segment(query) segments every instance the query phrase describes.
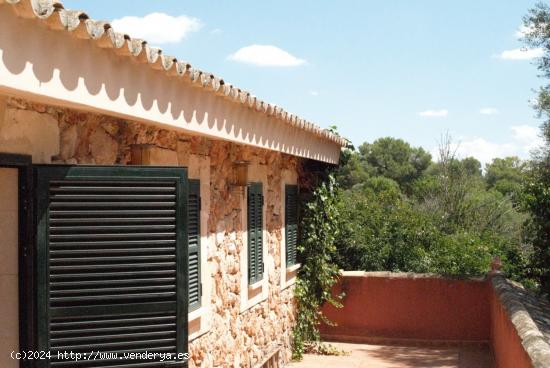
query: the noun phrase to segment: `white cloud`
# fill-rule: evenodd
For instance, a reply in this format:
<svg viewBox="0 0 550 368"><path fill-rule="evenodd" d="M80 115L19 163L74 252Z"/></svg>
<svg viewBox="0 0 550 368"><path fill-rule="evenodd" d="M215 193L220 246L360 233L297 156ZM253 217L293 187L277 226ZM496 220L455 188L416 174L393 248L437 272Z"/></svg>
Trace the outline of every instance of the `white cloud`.
<svg viewBox="0 0 550 368"><path fill-rule="evenodd" d="M495 56L504 60L529 60L543 56L544 52L543 48L516 48L518 49L506 50Z"/></svg>
<svg viewBox="0 0 550 368"><path fill-rule="evenodd" d="M218 35L223 33L223 30L219 28L215 28L210 31L210 34L214 35Z"/></svg>
<svg viewBox="0 0 550 368"><path fill-rule="evenodd" d="M448 116L448 110L444 109L440 109L442 110L426 110L418 113L419 116L426 117L435 118L444 117Z"/></svg>
<svg viewBox="0 0 550 368"><path fill-rule="evenodd" d="M497 114L499 113L498 109L491 107L480 108L480 114L487 115L492 115Z"/></svg>
<svg viewBox="0 0 550 368"><path fill-rule="evenodd" d="M459 158L463 158L472 156L479 160L483 165L490 162L495 158L501 158L509 156L517 156L524 159L528 158L531 151L541 146L543 141L539 134L538 128L527 125L510 126L511 133L509 139L505 142L501 143L489 141L480 137L471 137L457 140L452 145L452 150L455 151ZM433 157L438 158L438 147L434 147L431 151Z"/></svg>
<svg viewBox="0 0 550 368"><path fill-rule="evenodd" d="M260 66L268 66L291 67L299 66L305 64L305 60L296 57L286 51L271 45L256 45L256 44L241 48L234 53L228 56L229 60Z"/></svg>
<svg viewBox="0 0 550 368"><path fill-rule="evenodd" d="M528 153L533 150L542 146L545 143L540 135L540 130L536 127L530 126L525 124L523 125L513 126L511 127L513 139L517 141L521 146L524 152Z"/></svg>
<svg viewBox="0 0 550 368"><path fill-rule="evenodd" d="M539 134L539 130L535 127L527 125L523 124L525 125L522 125L512 126L511 129L513 133L513 137L518 140L525 142L528 141L535 140L537 139Z"/></svg>
<svg viewBox="0 0 550 368"><path fill-rule="evenodd" d="M198 31L202 26L200 19L189 17L184 15L176 16L172 16L162 13L151 13L143 17L127 16L113 20L111 24L117 32L125 33L129 35L133 38L140 38L154 44L158 44L177 43L183 40L189 33Z"/></svg>
<svg viewBox="0 0 550 368"><path fill-rule="evenodd" d="M310 90L309 93L311 96L319 96L319 91L314 90Z"/></svg>
<svg viewBox="0 0 550 368"><path fill-rule="evenodd" d="M456 143L456 152L458 156L462 158L472 156L478 159L483 164L490 162L496 157L503 157L517 155L517 146L513 143L499 143L491 142L479 137L475 137L475 138L459 142L461 143Z"/></svg>

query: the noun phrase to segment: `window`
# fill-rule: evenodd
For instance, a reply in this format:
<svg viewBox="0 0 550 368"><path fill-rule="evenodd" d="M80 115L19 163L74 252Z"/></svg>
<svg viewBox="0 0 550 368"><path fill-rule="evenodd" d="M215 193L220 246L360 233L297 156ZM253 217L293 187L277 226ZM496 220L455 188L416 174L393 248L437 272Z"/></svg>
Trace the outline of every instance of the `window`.
<svg viewBox="0 0 550 368"><path fill-rule="evenodd" d="M209 245L214 246L217 233L210 233L207 231L208 225L210 202L210 158L206 156L190 154L186 156L183 164L187 166L189 175L188 218L189 262L189 291L188 338L192 341L210 330L212 326L213 307L211 309L211 292L214 278L211 274L207 257Z"/></svg>
<svg viewBox="0 0 550 368"><path fill-rule="evenodd" d="M91 351L108 351L129 352L160 351L172 353L183 353L187 351L187 334L188 298L186 265L188 253L185 227L187 214L185 206L188 186L186 169L180 168L38 166L35 171L37 182L36 218L37 224L37 350L52 352L52 365L67 364L57 358L57 351L85 353ZM72 368L88 366L86 359L70 363ZM123 363L125 367L142 366L143 362L130 360ZM38 367L50 366L46 361L40 361ZM96 365L109 365L107 361L96 361Z"/></svg>
<svg viewBox="0 0 550 368"><path fill-rule="evenodd" d="M264 222L269 214L264 204L264 194L269 193L268 178L268 169L267 165L259 163L257 159L253 158L250 165L248 175L249 183L241 198L241 220L244 225L242 237L244 242L244 247L239 253L239 257L241 269L239 306L240 314L254 306L267 300L269 291L268 275L273 266L268 257L269 252L267 238L267 230Z"/></svg>
<svg viewBox="0 0 550 368"><path fill-rule="evenodd" d="M287 268L296 264L297 262L297 249L296 251L298 236L298 187L295 185L285 185L285 234L286 256L286 266Z"/></svg>
<svg viewBox="0 0 550 368"><path fill-rule="evenodd" d="M261 280L262 280L264 268L263 259L263 202L264 200L262 188L262 183L251 183L248 185L247 206L248 240L248 283L253 284Z"/></svg>
<svg viewBox="0 0 550 368"><path fill-rule="evenodd" d="M189 295L188 300L190 312L198 309L201 305L201 298L202 294L200 249L201 245L201 232L200 228L201 216L200 180L194 179L189 179L188 204L188 252L189 256L188 265Z"/></svg>

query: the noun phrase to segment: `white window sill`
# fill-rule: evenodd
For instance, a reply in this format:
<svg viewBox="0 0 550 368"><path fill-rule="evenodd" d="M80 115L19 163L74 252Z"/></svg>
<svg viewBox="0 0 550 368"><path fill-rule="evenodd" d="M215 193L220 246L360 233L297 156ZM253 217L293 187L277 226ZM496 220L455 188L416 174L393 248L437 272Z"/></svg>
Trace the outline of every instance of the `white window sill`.
<svg viewBox="0 0 550 368"><path fill-rule="evenodd" d="M248 286L249 290L251 290L253 291L259 288L261 288L264 283L264 282L263 278L262 280L258 281L257 282L253 284L249 284Z"/></svg>
<svg viewBox="0 0 550 368"><path fill-rule="evenodd" d="M248 285L248 300L241 300L241 306L240 313L243 313L258 304L262 303L268 299L268 295L267 291L268 285L265 274L263 279L251 285ZM251 294L255 294L254 296L250 297Z"/></svg>
<svg viewBox="0 0 550 368"><path fill-rule="evenodd" d="M203 315L206 311L206 307L202 306L193 311L188 313L188 321L191 321L196 319Z"/></svg>
<svg viewBox="0 0 550 368"><path fill-rule="evenodd" d="M296 264L286 268L287 275L289 273L291 273L298 270L301 266L301 264L299 263Z"/></svg>
<svg viewBox="0 0 550 368"><path fill-rule="evenodd" d="M283 279L281 285L281 290L283 290L295 284L297 276L297 272L301 266L302 265L298 263L287 268L283 276Z"/></svg>
<svg viewBox="0 0 550 368"><path fill-rule="evenodd" d="M209 322L209 307L203 306L193 311L188 314L188 341L191 341L203 335L209 331L211 327Z"/></svg>

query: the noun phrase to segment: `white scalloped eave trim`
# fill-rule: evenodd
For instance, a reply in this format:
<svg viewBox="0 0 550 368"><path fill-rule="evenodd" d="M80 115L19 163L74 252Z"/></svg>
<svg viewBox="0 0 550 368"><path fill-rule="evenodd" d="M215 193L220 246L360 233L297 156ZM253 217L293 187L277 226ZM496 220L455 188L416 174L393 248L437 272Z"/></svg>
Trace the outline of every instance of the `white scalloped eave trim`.
<svg viewBox="0 0 550 368"><path fill-rule="evenodd" d="M293 126L315 135L322 139L331 141L345 147L347 140L327 130L287 112L281 108L263 101L247 92L236 87L225 83L224 80L202 70L194 68L188 63L171 56L163 54L160 48L152 47L144 40L132 38L128 35L116 32L108 22L92 20L85 12L65 9L61 2L50 0L0 0L0 4L4 3L11 4L16 14L21 17L26 18L40 19L52 29L69 31L74 37L94 40L96 45L103 48L111 48L115 53L125 56L131 56L139 62L146 63L154 69L164 71L169 76L185 77L196 85L234 102L281 120Z"/></svg>

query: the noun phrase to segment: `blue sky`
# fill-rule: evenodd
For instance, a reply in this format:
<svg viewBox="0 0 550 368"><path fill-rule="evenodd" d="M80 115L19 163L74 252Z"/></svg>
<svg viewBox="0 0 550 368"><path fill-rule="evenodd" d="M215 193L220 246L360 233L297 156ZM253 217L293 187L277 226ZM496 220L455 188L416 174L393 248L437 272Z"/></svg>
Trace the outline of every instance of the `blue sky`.
<svg viewBox="0 0 550 368"><path fill-rule="evenodd" d="M537 1L525 0L443 1L439 0L333 1L202 1L148 0L86 1L64 0L65 7L84 10L94 19L115 20L115 29L127 28L130 35L143 36L164 51L228 81L323 127L336 124L340 133L357 145L385 136L402 138L414 145L434 152L443 134L450 132L462 157L473 155L485 163L495 156L518 155L525 158L536 143L539 123L529 103L535 95L533 90L543 83L530 57L538 54L537 49L526 53L516 50L522 46L516 34L527 11ZM152 13L165 14L146 17Z"/></svg>

